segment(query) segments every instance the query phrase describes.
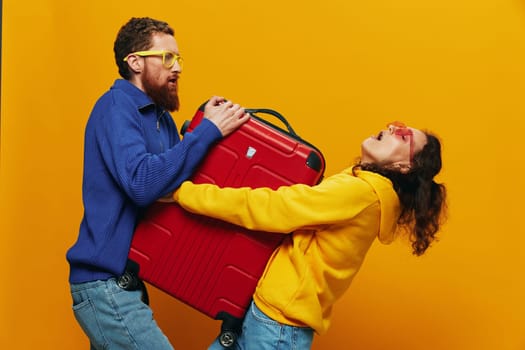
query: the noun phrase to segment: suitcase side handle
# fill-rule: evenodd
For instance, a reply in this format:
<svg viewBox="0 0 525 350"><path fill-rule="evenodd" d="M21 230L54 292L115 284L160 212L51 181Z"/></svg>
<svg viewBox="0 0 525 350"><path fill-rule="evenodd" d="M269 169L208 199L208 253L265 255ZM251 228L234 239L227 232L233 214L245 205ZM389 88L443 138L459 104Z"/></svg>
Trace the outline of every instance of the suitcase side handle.
<svg viewBox="0 0 525 350"><path fill-rule="evenodd" d="M289 134L293 135L294 137L299 138L297 134L293 129L290 124L283 115L276 111L271 109L258 108L256 109L245 109L245 112L251 114L263 113L272 115L278 119L285 125L287 129Z"/></svg>
<svg viewBox="0 0 525 350"><path fill-rule="evenodd" d="M305 145L307 145L317 152L311 152L309 156L307 161L307 165L313 169L319 172L324 172L324 167L325 161L322 153L317 147L301 138L293 129L285 117L278 112L274 110L270 109L259 108L257 109L245 109L245 112L252 114L252 117L274 128L281 130L282 132L286 132L286 131L274 125L268 121L256 115L258 113L263 113L272 115L279 119L286 126L289 135ZM323 176L319 180L320 183Z"/></svg>

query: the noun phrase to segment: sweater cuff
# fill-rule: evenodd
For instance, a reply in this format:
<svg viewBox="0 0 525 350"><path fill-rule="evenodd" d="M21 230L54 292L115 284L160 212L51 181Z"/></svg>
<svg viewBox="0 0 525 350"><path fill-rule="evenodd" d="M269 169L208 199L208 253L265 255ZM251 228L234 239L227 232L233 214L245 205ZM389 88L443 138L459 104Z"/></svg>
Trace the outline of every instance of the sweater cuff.
<svg viewBox="0 0 525 350"><path fill-rule="evenodd" d="M212 122L206 118L203 118L200 122L195 128L192 132L201 139L201 137L207 139L211 143L218 141L222 138L222 134L217 126Z"/></svg>

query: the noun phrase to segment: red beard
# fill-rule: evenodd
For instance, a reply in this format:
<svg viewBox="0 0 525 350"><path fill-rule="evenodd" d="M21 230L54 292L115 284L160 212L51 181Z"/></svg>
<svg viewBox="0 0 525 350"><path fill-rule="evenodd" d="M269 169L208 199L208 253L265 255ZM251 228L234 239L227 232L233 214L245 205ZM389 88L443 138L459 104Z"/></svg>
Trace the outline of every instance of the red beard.
<svg viewBox="0 0 525 350"><path fill-rule="evenodd" d="M143 87L145 92L152 99L154 103L160 107L165 109L171 112L178 111L180 106L178 94L178 82L177 78L173 83L166 82L165 84L159 85L150 75L147 71L144 71L142 82Z"/></svg>

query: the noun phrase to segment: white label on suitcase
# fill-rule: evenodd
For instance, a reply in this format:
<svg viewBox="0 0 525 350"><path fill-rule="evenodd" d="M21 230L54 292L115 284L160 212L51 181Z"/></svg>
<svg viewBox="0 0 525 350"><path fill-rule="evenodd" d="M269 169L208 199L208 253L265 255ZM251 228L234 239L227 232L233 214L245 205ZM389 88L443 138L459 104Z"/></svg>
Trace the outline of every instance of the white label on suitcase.
<svg viewBox="0 0 525 350"><path fill-rule="evenodd" d="M255 155L256 151L256 149L250 146L247 150L246 155L247 158L250 159Z"/></svg>

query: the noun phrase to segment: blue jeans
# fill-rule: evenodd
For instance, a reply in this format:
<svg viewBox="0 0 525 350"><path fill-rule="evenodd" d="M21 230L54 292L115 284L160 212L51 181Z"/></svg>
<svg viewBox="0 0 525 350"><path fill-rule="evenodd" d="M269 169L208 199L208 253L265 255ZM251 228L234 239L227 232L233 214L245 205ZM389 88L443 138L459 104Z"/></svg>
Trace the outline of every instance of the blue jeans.
<svg viewBox="0 0 525 350"><path fill-rule="evenodd" d="M313 329L304 327L296 327L278 323L267 316L252 302L246 314L242 327L242 331L234 346L228 349L241 350L306 350L311 349L313 338ZM224 350L218 339L207 349L210 350Z"/></svg>
<svg viewBox="0 0 525 350"><path fill-rule="evenodd" d="M73 308L74 314L79 324L90 340L91 349L151 350L173 350L173 348L154 320L151 308L141 301L141 290L129 291L121 289L117 284L115 278L111 278L105 281L96 281L70 285L73 302Z"/></svg>

